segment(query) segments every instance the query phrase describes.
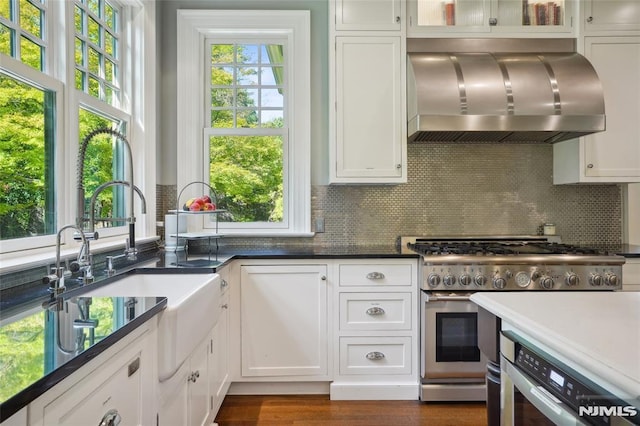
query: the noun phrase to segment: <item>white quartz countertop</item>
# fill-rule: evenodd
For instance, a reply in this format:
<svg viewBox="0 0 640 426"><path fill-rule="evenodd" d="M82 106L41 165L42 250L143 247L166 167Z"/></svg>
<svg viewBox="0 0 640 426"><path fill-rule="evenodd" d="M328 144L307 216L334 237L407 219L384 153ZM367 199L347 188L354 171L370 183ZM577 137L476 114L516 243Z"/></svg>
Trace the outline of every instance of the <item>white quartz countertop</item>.
<svg viewBox="0 0 640 426"><path fill-rule="evenodd" d="M510 325L542 343L571 362L567 364L579 371L590 373L588 377L597 378L625 393L631 397L640 399L640 292L485 292L477 292L470 297L472 301L499 317Z"/></svg>

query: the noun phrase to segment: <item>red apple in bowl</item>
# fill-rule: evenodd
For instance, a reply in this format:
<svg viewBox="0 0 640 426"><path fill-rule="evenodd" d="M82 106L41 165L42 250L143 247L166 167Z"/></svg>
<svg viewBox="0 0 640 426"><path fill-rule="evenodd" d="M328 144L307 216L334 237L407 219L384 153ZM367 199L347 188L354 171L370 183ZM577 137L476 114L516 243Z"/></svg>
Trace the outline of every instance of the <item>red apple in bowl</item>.
<svg viewBox="0 0 640 426"><path fill-rule="evenodd" d="M203 209L203 210L208 211L212 211L216 209L216 208L215 204L211 203L212 202L208 202L204 204Z"/></svg>

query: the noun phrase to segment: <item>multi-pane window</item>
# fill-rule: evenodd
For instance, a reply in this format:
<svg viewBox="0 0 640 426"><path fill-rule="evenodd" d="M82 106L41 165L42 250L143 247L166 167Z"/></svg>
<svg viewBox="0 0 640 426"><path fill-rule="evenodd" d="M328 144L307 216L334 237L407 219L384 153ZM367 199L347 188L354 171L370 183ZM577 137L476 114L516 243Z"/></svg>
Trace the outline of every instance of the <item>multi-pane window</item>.
<svg viewBox="0 0 640 426"><path fill-rule="evenodd" d="M1 0L0 5L0 53L14 58L38 70L45 70L45 55L46 43L45 39L46 5L45 0Z"/></svg>
<svg viewBox="0 0 640 426"><path fill-rule="evenodd" d="M121 60L121 10L115 5L105 0L76 0L74 4L74 15L75 33L74 46L75 68L75 88L105 102L110 105L119 106L121 99L121 84L120 80Z"/></svg>
<svg viewBox="0 0 640 426"><path fill-rule="evenodd" d="M206 113L210 125L206 130L209 158L209 182L216 189L219 207L229 211L219 217L221 222L259 222L282 223L285 219L286 170L284 166L288 132L285 110L285 101L287 93L286 58L283 43L266 43L251 41L240 43L209 40L209 83Z"/></svg>

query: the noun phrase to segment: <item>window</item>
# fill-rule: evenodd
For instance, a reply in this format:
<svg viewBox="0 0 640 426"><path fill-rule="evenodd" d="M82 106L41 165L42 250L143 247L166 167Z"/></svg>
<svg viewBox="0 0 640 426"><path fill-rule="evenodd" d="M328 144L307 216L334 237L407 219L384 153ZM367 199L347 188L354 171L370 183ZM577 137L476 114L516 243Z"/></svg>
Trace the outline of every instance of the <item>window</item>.
<svg viewBox="0 0 640 426"><path fill-rule="evenodd" d="M121 10L115 4L102 0L76 0L74 6L74 14L75 36L74 40L75 74L75 88L105 102L110 105L120 106L120 50L121 26L120 22Z"/></svg>
<svg viewBox="0 0 640 426"><path fill-rule="evenodd" d="M216 191L218 207L228 212L218 217L223 222L250 222L281 223L285 220L283 208L286 178L283 163L288 131L284 114L284 96L286 92L283 45L276 42L266 44L250 41L243 43L218 42L209 40L210 61L210 89L205 92L211 94L206 106L210 111L211 122L204 132L210 137L206 140L209 162L209 181Z"/></svg>
<svg viewBox="0 0 640 426"><path fill-rule="evenodd" d="M144 85L155 78L151 73L143 79L134 79L132 75L140 75L145 63L155 63L154 51L142 53L145 37L153 32L145 26L155 24L155 6L153 2L144 3L115 0L84 0L62 1L38 0L1 0L0 5L0 183L0 253L6 253L55 245L57 230L64 225L78 222L77 181L77 153L85 135L99 127L107 127L123 134L131 144L136 162L135 175L147 177L155 175L154 161L144 148L146 117L151 117L149 95ZM85 186L85 214L88 218L90 198L100 185L113 180L128 180L129 159L123 143L109 136L100 136L90 142L83 181ZM102 191L97 200L96 218L127 217L129 188L113 186ZM97 220L101 238L126 234L125 221ZM137 229L154 232L150 222L139 216ZM136 184L145 194L154 189L150 179L145 189L137 179ZM135 90L137 106L134 111L131 100ZM154 216L154 206L150 205L149 215ZM135 131L136 143L131 142Z"/></svg>
<svg viewBox="0 0 640 426"><path fill-rule="evenodd" d="M228 234L306 234L310 233L309 122L310 118L309 107L310 80L309 67L309 14L305 11L184 11L178 13L178 111L178 134L185 136L179 141L178 158L178 190L195 181L204 181L214 188L219 208L227 211L223 214L203 216L202 228L213 228L217 219L220 232ZM196 189L185 197L201 195L206 188ZM193 75L204 76L194 80Z"/></svg>
<svg viewBox="0 0 640 426"><path fill-rule="evenodd" d="M54 162L55 158L55 131L56 91L38 87L32 83L23 81L4 73L0 73L0 180L2 187L0 194L0 236L2 240L49 235L56 233L56 211Z"/></svg>
<svg viewBox="0 0 640 426"><path fill-rule="evenodd" d="M44 0L3 0L0 4L0 53L12 57L37 70L45 70L46 63L45 58L45 52L46 44L44 35L45 29L45 23L48 19L45 9L46 5Z"/></svg>

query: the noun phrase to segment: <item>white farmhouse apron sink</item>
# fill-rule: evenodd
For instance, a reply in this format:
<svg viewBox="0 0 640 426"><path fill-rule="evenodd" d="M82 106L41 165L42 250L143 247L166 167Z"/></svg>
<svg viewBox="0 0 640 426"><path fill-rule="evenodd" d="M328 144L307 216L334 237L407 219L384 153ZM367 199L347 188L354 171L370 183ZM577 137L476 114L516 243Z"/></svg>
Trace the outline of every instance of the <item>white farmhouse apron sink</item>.
<svg viewBox="0 0 640 426"><path fill-rule="evenodd" d="M215 318L211 313L219 306L219 274L142 274L136 273L124 277L98 289L88 292L85 296L116 297L167 297L167 307L159 314L158 327L158 357L159 381L165 381L171 377L213 327Z"/></svg>

